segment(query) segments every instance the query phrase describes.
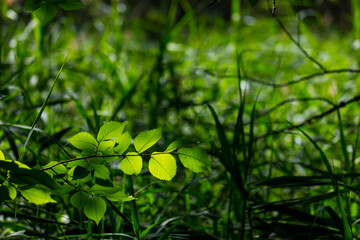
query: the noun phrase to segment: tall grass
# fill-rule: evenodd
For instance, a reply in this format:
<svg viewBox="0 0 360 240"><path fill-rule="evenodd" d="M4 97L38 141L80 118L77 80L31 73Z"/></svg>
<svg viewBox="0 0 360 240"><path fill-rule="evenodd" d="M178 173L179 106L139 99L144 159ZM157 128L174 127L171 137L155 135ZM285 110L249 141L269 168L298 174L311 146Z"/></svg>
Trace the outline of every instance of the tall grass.
<svg viewBox="0 0 360 240"><path fill-rule="evenodd" d="M310 17L304 18L296 27L295 7L277 1L278 21L270 16L266 1L261 1L251 9L245 1L232 1L231 14L236 17L229 21L219 18L221 2L211 5L183 0L175 1L163 1L159 8L149 8L143 15L115 0L110 2L92 1L83 12L61 13L45 27L31 21L32 16L21 11L20 3L10 6L1 1L0 92L0 147L8 158L22 161L32 167L39 168L51 161L60 161L77 154L69 145L66 139L80 130L95 134L103 123L111 120L128 121L132 136L143 130L161 126L164 131L164 140L158 144L165 148L174 139L183 137L207 149L213 167L206 174L188 173L179 168L174 181L164 182L153 179L146 170L136 177L125 177L119 169L119 162L111 166L112 182L137 198L136 203L107 202L107 213L98 226L71 206L66 191L56 193L53 197L59 202L36 208L19 197L17 201L2 203L0 213L4 218L0 230L0 238L15 234L22 238L88 239L93 238L122 239L270 239L350 239L359 237L358 217L359 195L357 167L359 79L358 53L348 44L349 37L359 38L359 1L352 1L353 17L353 31L341 35L335 28L325 28ZM70 47L72 51L65 64L59 69ZM16 11L18 19L9 18L9 10Z"/></svg>

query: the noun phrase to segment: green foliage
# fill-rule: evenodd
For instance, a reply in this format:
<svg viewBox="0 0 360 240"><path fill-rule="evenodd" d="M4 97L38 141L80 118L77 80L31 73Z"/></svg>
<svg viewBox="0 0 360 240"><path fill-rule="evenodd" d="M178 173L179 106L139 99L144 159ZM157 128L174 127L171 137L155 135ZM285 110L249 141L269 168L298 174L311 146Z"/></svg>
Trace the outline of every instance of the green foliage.
<svg viewBox="0 0 360 240"><path fill-rule="evenodd" d="M36 17L40 20L43 25L45 25L55 17L59 8L68 11L80 9L85 7L84 6L80 0L26 0L25 5L25 11L27 11L34 12Z"/></svg>
<svg viewBox="0 0 360 240"><path fill-rule="evenodd" d="M57 202L50 195L59 191L58 188L70 185L75 192L70 199L71 204L79 210L83 210L86 216L98 224L106 212L106 204L102 197L115 202L123 202L135 200L134 196L128 196L118 187L109 182L111 177L108 162L121 159L120 168L127 175L137 175L141 172L143 165L143 153L159 141L161 137L161 129L156 129L139 133L134 140L134 147L137 152L127 152L132 139L128 131L124 132L127 123L123 123L111 121L101 126L96 139L90 134L86 132L81 132L68 139L73 146L81 151L81 157L60 162L51 161L40 170L33 169L18 161L5 160L4 154L0 150L0 168L8 171L7 186L0 186L2 196L1 201L8 201L15 198L14 187L18 187L22 196L31 203L38 205ZM149 171L155 177L161 180L169 181L176 175L176 160L172 154L177 155L182 150L180 158L184 166L195 172L202 172L209 168L208 156L199 148L192 149L181 149L176 152L154 152L150 154ZM66 181L67 185L59 185Z"/></svg>
<svg viewBox="0 0 360 240"><path fill-rule="evenodd" d="M331 1L331 5L318 1L276 1L277 14L271 15L272 1L191 1L187 0L154 2L148 1L84 1L86 9L70 13L66 11L81 7L80 1L53 0L1 1L0 88L0 157L0 236L7 238L32 239L162 239L192 238L197 239L356 239L360 236L359 220L359 104L359 1ZM158 135L139 132L159 128ZM85 211L86 202L97 209L93 212ZM297 126L307 133L311 140L298 131ZM43 21L31 21L31 17L37 18L39 13ZM198 146L200 141L207 146L204 150ZM63 61L70 48L69 59ZM22 13L24 6L30 13ZM55 17L45 25L55 12ZM117 122L130 120L129 124Z"/></svg>

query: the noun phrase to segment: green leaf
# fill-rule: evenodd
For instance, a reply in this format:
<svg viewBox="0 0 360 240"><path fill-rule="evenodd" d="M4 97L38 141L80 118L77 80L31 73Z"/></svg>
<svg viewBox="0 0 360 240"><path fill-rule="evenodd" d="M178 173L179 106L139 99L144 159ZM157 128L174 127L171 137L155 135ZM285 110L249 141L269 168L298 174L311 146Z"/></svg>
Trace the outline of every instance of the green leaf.
<svg viewBox="0 0 360 240"><path fill-rule="evenodd" d="M4 160L0 160L0 168L2 168L8 170L12 172L23 172L24 170L25 169L30 170L30 167L18 161L11 160L7 159L9 160L2 159Z"/></svg>
<svg viewBox="0 0 360 240"><path fill-rule="evenodd" d="M252 6L253 6L258 2L261 0L248 0L251 5Z"/></svg>
<svg viewBox="0 0 360 240"><path fill-rule="evenodd" d="M132 196L128 196L124 193L120 191L119 192L105 196L111 201L115 201L113 202L120 201L125 202L134 200L136 199Z"/></svg>
<svg viewBox="0 0 360 240"><path fill-rule="evenodd" d="M176 150L180 148L181 147L193 144L196 142L184 139L178 139L180 140L176 140L169 144L169 145L166 150L166 152L171 152Z"/></svg>
<svg viewBox="0 0 360 240"><path fill-rule="evenodd" d="M72 176L74 180L81 179L82 179L88 176L89 172L88 169L85 168L80 166L76 166L78 167L75 167L75 169L73 173L73 176Z"/></svg>
<svg viewBox="0 0 360 240"><path fill-rule="evenodd" d="M58 3L57 2L57 6L63 9L68 11L84 8L84 5L78 0L67 0L66 2Z"/></svg>
<svg viewBox="0 0 360 240"><path fill-rule="evenodd" d="M154 145L161 137L161 128L157 128L159 129L155 129L139 133L135 138L134 141L134 145L137 152L141 153L145 151Z"/></svg>
<svg viewBox="0 0 360 240"><path fill-rule="evenodd" d="M130 134L127 132L125 132L117 138L116 137L115 141L118 145L114 148L114 151L118 154L122 154L127 150L131 143L131 139L132 141Z"/></svg>
<svg viewBox="0 0 360 240"><path fill-rule="evenodd" d="M17 194L16 188L12 187L14 186L8 185L10 186L7 186L9 193L9 195L12 201L13 200L16 198Z"/></svg>
<svg viewBox="0 0 360 240"><path fill-rule="evenodd" d="M184 166L194 172L199 173L204 171L208 169L210 165L207 154L204 149L197 147L193 147L195 148L183 148L178 150L177 152L180 159L180 160Z"/></svg>
<svg viewBox="0 0 360 240"><path fill-rule="evenodd" d="M88 199L85 203L84 210L85 215L90 219L94 220L97 223L95 224L99 224L100 220L104 217L106 210L106 204L104 200L98 197L93 197L92 199Z"/></svg>
<svg viewBox="0 0 360 240"><path fill-rule="evenodd" d="M98 149L98 151L102 152L106 152L104 151L114 148L115 144L115 141L104 141L100 142Z"/></svg>
<svg viewBox="0 0 360 240"><path fill-rule="evenodd" d="M99 131L97 137L97 139L100 143L100 141L107 140L119 137L123 132L124 129L127 124L127 122L123 123L112 121L110 121L102 126Z"/></svg>
<svg viewBox="0 0 360 240"><path fill-rule="evenodd" d="M79 210L79 211L83 209L87 200L90 198L90 195L82 191L80 191L72 195L72 197L70 199L70 203Z"/></svg>
<svg viewBox="0 0 360 240"><path fill-rule="evenodd" d="M176 165L176 161L174 157L170 154L165 154L154 152L151 156L151 157L149 161L149 170L152 175L157 178L161 180L163 180L170 181L176 174L177 169Z"/></svg>
<svg viewBox="0 0 360 240"><path fill-rule="evenodd" d="M17 176L18 178L23 179L26 184L28 180L45 186L51 189L56 189L60 187L51 177L50 175L40 170L35 169L33 170L26 170Z"/></svg>
<svg viewBox="0 0 360 240"><path fill-rule="evenodd" d="M102 165L97 165L95 166L94 167L95 170L94 175L95 177L103 179L110 179L110 172L108 168L106 166Z"/></svg>
<svg viewBox="0 0 360 240"><path fill-rule="evenodd" d="M2 151L0 149L0 160L5 160L5 157Z"/></svg>
<svg viewBox="0 0 360 240"><path fill-rule="evenodd" d="M31 203L38 205L49 203L55 203L57 202L50 197L50 192L47 192L41 189L35 188L28 188L30 189L20 190L20 191L23 197L29 201Z"/></svg>
<svg viewBox="0 0 360 240"><path fill-rule="evenodd" d="M51 20L54 18L57 12L57 8L54 4L46 2L42 3L41 3L40 7L35 10L35 14L38 19L40 20L43 25L45 25Z"/></svg>
<svg viewBox="0 0 360 240"><path fill-rule="evenodd" d="M98 143L97 142L93 136L86 132L81 132L68 139L69 142L75 147L79 149L89 151L93 151L96 147Z"/></svg>
<svg viewBox="0 0 360 240"><path fill-rule="evenodd" d="M33 11L39 8L41 5L39 0L26 0L25 5L25 6L24 10L27 11Z"/></svg>
<svg viewBox="0 0 360 240"><path fill-rule="evenodd" d="M50 169L44 171L51 176L55 175L54 171L58 174L65 174L67 173L67 169L64 165L60 164L61 165L57 165L51 169L55 170L53 171ZM43 168L47 168L52 166L58 163L59 162L52 161L50 162L44 166L43 167Z"/></svg>
<svg viewBox="0 0 360 240"><path fill-rule="evenodd" d="M134 174L138 175L141 171L143 164L142 158L135 152L128 152L126 158L123 159L120 164L120 168L125 174L130 175Z"/></svg>
<svg viewBox="0 0 360 240"><path fill-rule="evenodd" d="M72 168L78 166L87 167L88 165L86 161L87 160L75 160L77 161L72 161L67 163L67 168Z"/></svg>
<svg viewBox="0 0 360 240"><path fill-rule="evenodd" d="M107 187L96 184L92 186L89 191L92 193L96 194L105 195L113 194L121 190L121 188L119 187Z"/></svg>

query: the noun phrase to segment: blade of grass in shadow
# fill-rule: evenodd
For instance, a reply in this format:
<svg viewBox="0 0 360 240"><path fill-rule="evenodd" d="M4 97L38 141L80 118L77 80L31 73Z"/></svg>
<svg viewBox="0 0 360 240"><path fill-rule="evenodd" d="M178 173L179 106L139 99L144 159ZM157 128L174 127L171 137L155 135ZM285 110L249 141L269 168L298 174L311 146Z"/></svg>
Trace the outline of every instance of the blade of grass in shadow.
<svg viewBox="0 0 360 240"><path fill-rule="evenodd" d="M328 172L334 184L333 186L336 193L337 193L336 197L338 206L340 209L342 219L344 227L343 231L344 239L348 240L352 240L353 239L351 227L346 214L345 212L344 205L343 201L340 195L339 187L338 186L337 181L334 176L330 163L325 154L315 141L304 131L298 127L297 129L308 139L319 152L322 160L323 162L326 166ZM292 125L291 122L290 125Z"/></svg>
<svg viewBox="0 0 360 240"><path fill-rule="evenodd" d="M119 103L115 108L114 112L112 114L110 119L111 121L115 120L116 117L118 113L123 107L127 101L130 101L135 92L136 88L141 81L145 75L145 73L142 73L136 80L130 88L125 94L122 98Z"/></svg>
<svg viewBox="0 0 360 240"><path fill-rule="evenodd" d="M87 112L83 106L80 101L73 97L71 97L80 113L80 114L85 120L87 124L89 131L91 131L94 135L96 132L95 128Z"/></svg>
<svg viewBox="0 0 360 240"><path fill-rule="evenodd" d="M215 122L217 131L221 146L221 151L219 151L220 156L219 158L221 162L232 177L238 187L240 191L240 192L245 199L247 198L247 193L243 184L243 180L241 174L239 165L233 157L232 158L230 145L227 138L225 134L225 131L222 125L219 120L217 115L215 111L211 105L207 104L208 107L210 111Z"/></svg>
<svg viewBox="0 0 360 240"><path fill-rule="evenodd" d="M130 202L131 212L131 216L133 228L135 234L138 239L142 239L140 237L140 228L138 214L136 203L136 200L134 200ZM126 179L127 181L129 194L134 197L134 191L133 187L132 176L128 175L126 175Z"/></svg>
<svg viewBox="0 0 360 240"><path fill-rule="evenodd" d="M236 122L234 135L233 140L233 158L236 159L236 155L241 149L243 154L243 158L246 159L246 151L244 150L245 142L245 133L243 121L243 118L245 106L245 95L243 96L241 85L242 76L241 75L241 60L240 62L241 54L240 56L236 50L237 75L238 81L239 103L239 108Z"/></svg>
<svg viewBox="0 0 360 240"><path fill-rule="evenodd" d="M347 145L344 133L343 126L342 122L341 117L340 109L338 107L337 111L338 121L340 133L340 138L342 150L343 156L344 154L345 164L345 171L348 173L350 173L351 167L349 156L349 155L347 151ZM345 192L344 197L345 205L346 203L347 216L351 216L350 211L349 196L350 198L349 194L346 193L348 192ZM343 181L345 182L344 178Z"/></svg>
<svg viewBox="0 0 360 240"><path fill-rule="evenodd" d="M71 52L69 52L66 57L52 85L44 102L32 125L28 135L21 152L20 154L19 161L21 161L23 156L24 152L33 132L36 125L40 119L43 112L44 111L48 101L55 86L56 82L57 82L64 67L70 53Z"/></svg>
<svg viewBox="0 0 360 240"><path fill-rule="evenodd" d="M162 240L167 239L167 238L175 229L180 223L179 221L177 222L162 234L158 239L158 240Z"/></svg>
<svg viewBox="0 0 360 240"><path fill-rule="evenodd" d="M350 172L350 161L348 153L346 147L346 142L343 129L343 126L340 113L340 109L337 109L338 122L339 126L340 134L340 138L342 150L345 160L345 168L348 173Z"/></svg>

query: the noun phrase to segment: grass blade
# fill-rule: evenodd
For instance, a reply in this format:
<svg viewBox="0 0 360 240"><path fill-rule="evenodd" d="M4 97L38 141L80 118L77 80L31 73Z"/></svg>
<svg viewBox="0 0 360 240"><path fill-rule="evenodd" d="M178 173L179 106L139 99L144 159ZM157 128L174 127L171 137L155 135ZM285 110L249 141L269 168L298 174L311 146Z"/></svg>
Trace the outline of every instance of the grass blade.
<svg viewBox="0 0 360 240"><path fill-rule="evenodd" d="M69 52L64 61L52 85L44 102L40 109L40 110L35 119L32 125L29 133L26 140L24 145L20 154L19 161L21 161L23 156L24 152L33 132L36 125L40 119L42 114L45 109L45 108L57 81L58 81L60 75L64 67L70 53L71 52Z"/></svg>

